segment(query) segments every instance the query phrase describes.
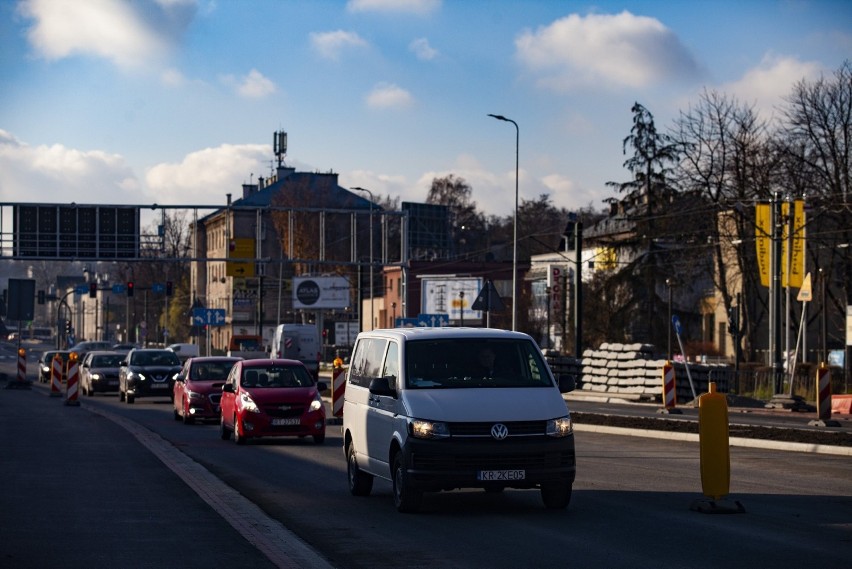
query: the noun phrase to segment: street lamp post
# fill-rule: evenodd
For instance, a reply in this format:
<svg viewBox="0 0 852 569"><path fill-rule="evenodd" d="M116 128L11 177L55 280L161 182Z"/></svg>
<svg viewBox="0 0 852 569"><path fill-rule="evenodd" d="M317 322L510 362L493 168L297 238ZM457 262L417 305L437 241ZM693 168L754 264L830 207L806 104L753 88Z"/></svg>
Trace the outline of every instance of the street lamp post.
<svg viewBox="0 0 852 569"><path fill-rule="evenodd" d="M374 311L375 307L374 292L374 280L373 267L374 263L373 258L373 206L374 198L372 192L367 189L359 187L353 187L352 190L367 192L370 196L369 219L369 276L370 281L369 285L371 308L371 314L370 331L375 327L375 316ZM359 307L359 313L361 308Z"/></svg>
<svg viewBox="0 0 852 569"><path fill-rule="evenodd" d="M671 346L672 334L672 293L673 279L667 278L665 282L668 290L668 318L666 326L668 331L667 336L667 358L670 362L672 359L672 350Z"/></svg>
<svg viewBox="0 0 852 569"><path fill-rule="evenodd" d="M517 318L517 266L518 244L518 209L519 155L519 128L517 123L513 120L500 115L492 114L487 115L498 120L512 123L515 127L516 131L516 160L515 183L514 229L513 244L513 273L512 284L513 288L512 295L512 331L516 330Z"/></svg>

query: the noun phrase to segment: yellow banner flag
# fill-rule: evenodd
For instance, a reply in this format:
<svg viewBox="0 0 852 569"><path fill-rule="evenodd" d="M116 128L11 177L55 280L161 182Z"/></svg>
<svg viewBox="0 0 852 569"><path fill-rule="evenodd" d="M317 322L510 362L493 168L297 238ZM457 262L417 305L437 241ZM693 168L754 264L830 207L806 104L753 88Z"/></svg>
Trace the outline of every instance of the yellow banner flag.
<svg viewBox="0 0 852 569"><path fill-rule="evenodd" d="M757 204L755 209L756 227L756 242L757 258L761 285L765 287L769 287L770 277L770 247L771 241L770 204Z"/></svg>
<svg viewBox="0 0 852 569"><path fill-rule="evenodd" d="M791 213L790 208L790 203L785 201L782 205L782 216L785 221L782 234L782 259L781 263L782 287L790 287L801 288L803 283L805 262L805 217L803 200L794 200ZM789 220L788 215L792 215L792 228ZM788 249L790 252L788 257Z"/></svg>

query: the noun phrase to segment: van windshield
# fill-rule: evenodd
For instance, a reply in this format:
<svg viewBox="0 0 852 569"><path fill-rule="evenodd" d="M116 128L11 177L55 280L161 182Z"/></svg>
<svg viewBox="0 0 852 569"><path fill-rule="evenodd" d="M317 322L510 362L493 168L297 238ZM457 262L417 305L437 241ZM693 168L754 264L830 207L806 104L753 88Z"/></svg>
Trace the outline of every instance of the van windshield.
<svg viewBox="0 0 852 569"><path fill-rule="evenodd" d="M503 387L513 388L524 387L553 387L547 366L536 345L529 341L518 340L470 339L409 341L406 345L406 387L412 389L442 388Z"/></svg>

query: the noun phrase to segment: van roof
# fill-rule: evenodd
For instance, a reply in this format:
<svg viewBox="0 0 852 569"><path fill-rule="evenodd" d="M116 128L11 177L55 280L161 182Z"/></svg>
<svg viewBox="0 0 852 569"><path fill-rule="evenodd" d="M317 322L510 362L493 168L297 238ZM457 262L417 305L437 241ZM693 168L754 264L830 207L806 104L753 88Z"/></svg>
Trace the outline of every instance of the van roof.
<svg viewBox="0 0 852 569"><path fill-rule="evenodd" d="M429 339L463 339L467 338L518 339L533 340L528 334L509 330L490 328L475 328L441 327L434 328L418 327L411 328L378 329L360 333L358 337L392 337L402 341Z"/></svg>

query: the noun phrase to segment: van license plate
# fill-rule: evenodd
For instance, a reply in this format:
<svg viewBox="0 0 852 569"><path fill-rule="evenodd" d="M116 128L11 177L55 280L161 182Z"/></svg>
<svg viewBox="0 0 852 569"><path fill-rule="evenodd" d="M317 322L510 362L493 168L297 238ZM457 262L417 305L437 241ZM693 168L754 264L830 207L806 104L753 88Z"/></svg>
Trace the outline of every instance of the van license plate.
<svg viewBox="0 0 852 569"><path fill-rule="evenodd" d="M485 470L477 472L477 480L484 481L512 481L525 479L525 470Z"/></svg>
<svg viewBox="0 0 852 569"><path fill-rule="evenodd" d="M273 418L271 422L272 425L275 426L296 425L300 424L300 417L293 417L291 418Z"/></svg>

